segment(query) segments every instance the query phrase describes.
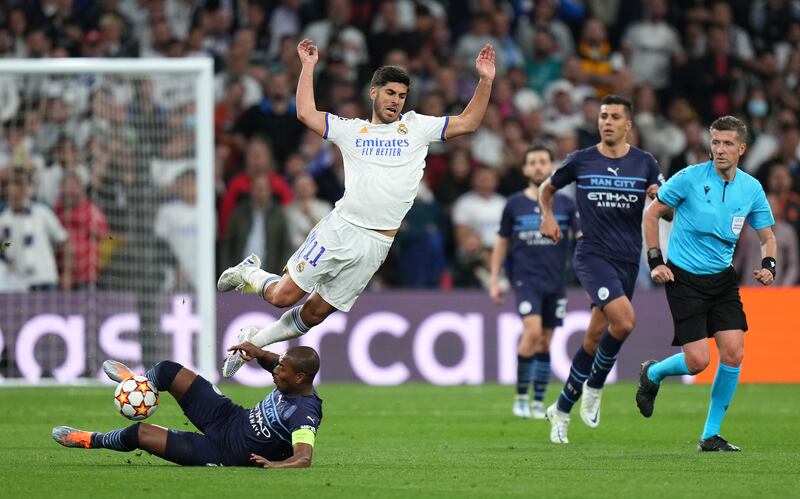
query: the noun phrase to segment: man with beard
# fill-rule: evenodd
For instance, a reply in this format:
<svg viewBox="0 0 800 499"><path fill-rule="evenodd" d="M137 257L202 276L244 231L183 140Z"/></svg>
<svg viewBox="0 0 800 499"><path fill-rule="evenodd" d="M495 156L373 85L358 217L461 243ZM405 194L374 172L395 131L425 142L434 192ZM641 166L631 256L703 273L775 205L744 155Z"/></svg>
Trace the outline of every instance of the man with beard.
<svg viewBox="0 0 800 499"><path fill-rule="evenodd" d="M500 228L491 256L490 296L495 303L502 304L502 292L500 286L500 268L506 260L509 279L515 293L518 312L523 322L523 333L518 346L518 364L516 394L513 409L515 417L545 419L544 397L550 375L550 362L549 347L554 328L562 325L567 303L565 288L564 272L569 250L568 238L556 242L540 234L541 215L538 203L540 185L554 172L553 153L543 145L535 145L526 150L522 172L529 181L529 187L510 196L503 211ZM571 227L578 238L578 216L574 201L563 194L556 194L553 200L553 212L562 232L567 233ZM534 398L529 402L529 384L533 384Z"/></svg>
<svg viewBox="0 0 800 499"><path fill-rule="evenodd" d="M302 64L296 95L298 119L313 131L336 144L342 152L345 174L345 191L332 212L317 224L304 243L289 260L282 275L273 274L261 269L258 255L252 255L222 273L218 281L218 290L223 292L235 289L255 292L277 308L293 306L309 293L309 298L301 305L288 310L278 321L260 330L254 327L243 328L239 336L240 343L248 341L260 347L304 335L336 310L348 312L386 257L401 222L413 203L422 176L429 144L473 132L478 128L486 110L495 73L495 51L488 43L480 51L475 61L475 68L479 79L474 96L459 116L432 117L410 112L402 114L410 83L409 75L400 67L384 66L376 70L371 80L370 95L373 105L371 120L346 119L318 110L314 99L313 80L314 68L318 61L318 48L307 38L296 47ZM242 358L235 352L228 356L223 366L223 377L231 377L243 363Z"/></svg>

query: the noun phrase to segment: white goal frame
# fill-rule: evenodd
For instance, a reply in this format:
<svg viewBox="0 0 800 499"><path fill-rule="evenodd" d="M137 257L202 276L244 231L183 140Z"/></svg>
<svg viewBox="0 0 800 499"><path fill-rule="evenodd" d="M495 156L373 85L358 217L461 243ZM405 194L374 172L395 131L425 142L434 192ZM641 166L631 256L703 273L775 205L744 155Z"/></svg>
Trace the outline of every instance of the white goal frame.
<svg viewBox="0 0 800 499"><path fill-rule="evenodd" d="M213 80L213 61L209 58L140 59L136 58L46 58L42 59L0 59L0 76L41 75L113 74L131 76L176 75L188 75L194 78L194 96L196 108L195 153L197 180L198 259L196 284L197 310L201 324L197 345L197 367L202 375L213 381L217 379L216 342L215 232L216 222L214 191Z"/></svg>

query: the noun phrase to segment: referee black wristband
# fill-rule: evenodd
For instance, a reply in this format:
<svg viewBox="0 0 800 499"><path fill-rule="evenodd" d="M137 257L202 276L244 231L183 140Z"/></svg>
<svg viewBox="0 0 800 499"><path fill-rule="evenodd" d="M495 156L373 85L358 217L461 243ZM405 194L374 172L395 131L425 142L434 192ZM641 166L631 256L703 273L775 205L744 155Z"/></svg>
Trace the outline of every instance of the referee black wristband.
<svg viewBox="0 0 800 499"><path fill-rule="evenodd" d="M762 259L761 265L763 269L770 271L774 279L776 275L776 259L772 257L766 257Z"/></svg>
<svg viewBox="0 0 800 499"><path fill-rule="evenodd" d="M651 271L657 267L664 264L662 253L659 248L650 248L647 252L647 259L649 267Z"/></svg>

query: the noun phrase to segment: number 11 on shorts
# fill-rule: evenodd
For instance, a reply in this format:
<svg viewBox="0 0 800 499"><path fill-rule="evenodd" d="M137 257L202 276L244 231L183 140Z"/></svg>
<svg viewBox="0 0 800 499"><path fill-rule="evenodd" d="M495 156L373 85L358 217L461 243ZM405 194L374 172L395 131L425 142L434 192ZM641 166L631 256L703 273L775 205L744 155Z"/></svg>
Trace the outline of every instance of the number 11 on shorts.
<svg viewBox="0 0 800 499"><path fill-rule="evenodd" d="M318 241L314 241L310 248L308 250L303 256L302 258L310 263L314 267L316 267L318 261L322 255L327 249L323 246L319 245L319 249L315 256L311 260L310 257L312 252L316 249L318 245Z"/></svg>

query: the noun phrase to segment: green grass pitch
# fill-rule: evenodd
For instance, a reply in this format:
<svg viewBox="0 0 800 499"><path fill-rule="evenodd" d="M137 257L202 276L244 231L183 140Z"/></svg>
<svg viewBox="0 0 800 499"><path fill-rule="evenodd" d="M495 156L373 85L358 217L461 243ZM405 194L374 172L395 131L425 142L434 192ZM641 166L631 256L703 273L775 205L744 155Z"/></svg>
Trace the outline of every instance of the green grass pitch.
<svg viewBox="0 0 800 499"><path fill-rule="evenodd" d="M0 388L0 482L4 498L69 497L212 497L216 498L279 497L347 498L506 497L665 497L800 497L800 388L795 385L740 385L723 428L723 435L744 449L741 454L699 454L694 448L707 410L709 387L666 383L659 395L654 416L648 421L639 415L634 402L635 385L627 383L606 387L600 428L590 431L581 422L576 408L570 429L570 445L549 444L547 421L517 420L511 416L512 387L494 385L441 387L413 384L395 387L373 387L358 385L322 385L319 390L324 402L324 420L317 439L313 466L306 470L269 470L249 468L181 468L146 454L62 448L50 439L50 428L65 423L82 429L109 430L129 423L113 411L112 388ZM192 429L172 398L166 393L150 422L178 429ZM244 406L251 406L263 396L264 390L223 385L223 391ZM561 386L550 385L548 401L556 396Z"/></svg>

